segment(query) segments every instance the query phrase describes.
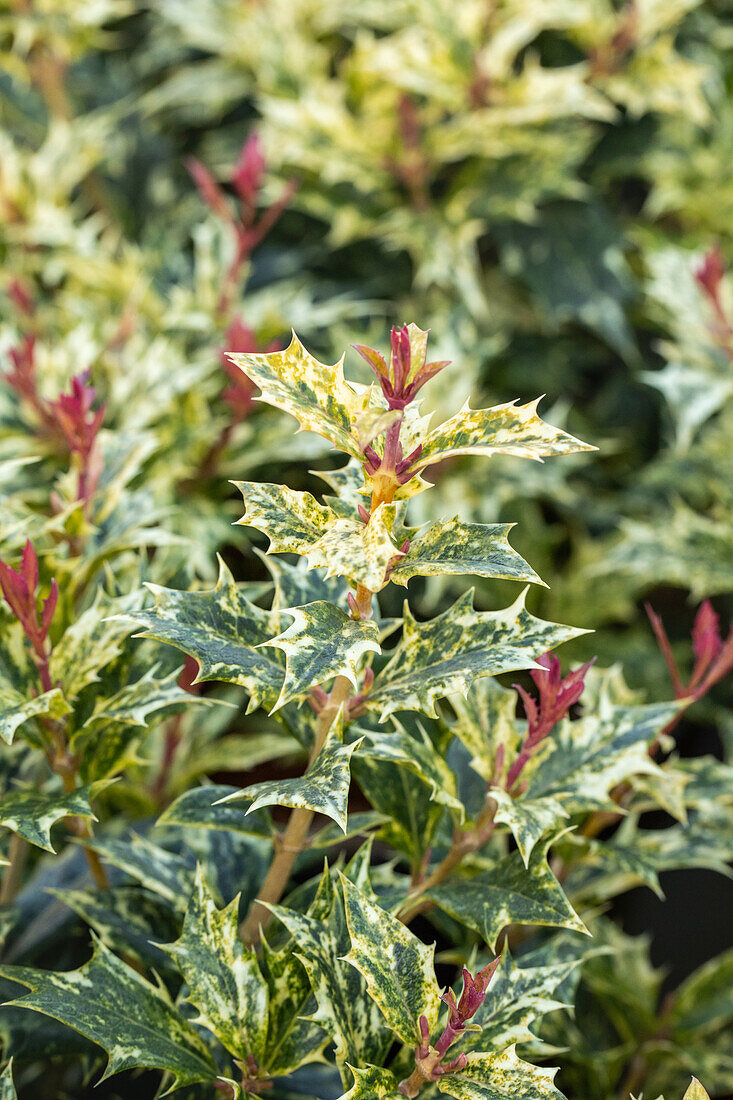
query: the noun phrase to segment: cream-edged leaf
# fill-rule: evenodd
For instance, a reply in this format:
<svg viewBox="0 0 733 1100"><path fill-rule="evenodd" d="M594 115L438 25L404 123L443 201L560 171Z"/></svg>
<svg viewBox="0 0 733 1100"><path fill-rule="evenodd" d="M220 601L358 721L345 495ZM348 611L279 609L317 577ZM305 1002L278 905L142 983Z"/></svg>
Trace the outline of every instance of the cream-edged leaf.
<svg viewBox="0 0 733 1100"><path fill-rule="evenodd" d="M353 1067L349 1065L348 1069L352 1072L354 1082L351 1088L341 1096L338 1100L401 1100L403 1095L398 1090L399 1082L393 1073L389 1070L374 1066L368 1066L364 1068Z"/></svg>
<svg viewBox="0 0 733 1100"><path fill-rule="evenodd" d="M521 739L521 734L516 718L517 696L515 692L503 687L491 676L474 681L466 695L454 695L449 700L457 717L451 729L472 755L471 766L489 783L497 772L497 753L502 750L504 761L512 759Z"/></svg>
<svg viewBox="0 0 733 1100"><path fill-rule="evenodd" d="M456 517L446 520L438 520L417 530L404 529L396 540L402 542L402 534L410 539L409 552L396 564L389 577L394 582L404 586L412 576L438 576L448 574L472 575L544 584L532 568L509 544L508 535L514 524L491 524L463 523Z"/></svg>
<svg viewBox="0 0 733 1100"><path fill-rule="evenodd" d="M548 796L536 799L514 798L504 790L491 787L490 794L498 806L493 819L498 823L507 825L511 831L526 867L536 843L548 832L556 833L562 830L567 821L569 814L558 799Z"/></svg>
<svg viewBox="0 0 733 1100"><path fill-rule="evenodd" d="M32 789L11 789L0 796L0 824L32 844L49 852L55 851L51 843L50 830L55 823L67 817L73 816L96 820L90 805L90 799L98 785L77 788L69 793L46 794Z"/></svg>
<svg viewBox="0 0 733 1100"><path fill-rule="evenodd" d="M60 689L56 688L29 699L13 688L5 687L0 690L0 736L7 744L11 744L18 729L33 718L42 717L57 719L62 718L72 710Z"/></svg>
<svg viewBox="0 0 733 1100"><path fill-rule="evenodd" d="M500 1053L483 1053L473 1052L468 1054L466 1067L458 1073L446 1074L438 1079L438 1090L444 1095L453 1097L457 1100L563 1100L562 1095L554 1086L553 1081L557 1070L536 1067L518 1057L514 1048L510 1047Z"/></svg>

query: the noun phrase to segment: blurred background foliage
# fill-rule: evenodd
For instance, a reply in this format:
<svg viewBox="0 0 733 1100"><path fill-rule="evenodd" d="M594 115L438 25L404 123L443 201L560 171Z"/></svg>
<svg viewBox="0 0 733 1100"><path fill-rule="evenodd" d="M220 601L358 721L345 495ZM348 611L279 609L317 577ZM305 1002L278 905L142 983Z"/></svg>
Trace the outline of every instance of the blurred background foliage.
<svg viewBox="0 0 733 1100"><path fill-rule="evenodd" d="M431 356L453 360L427 398L449 414L471 394L476 405L546 394L542 414L600 449L530 469L503 457L481 466L457 459L415 504L415 521L458 512L465 520L518 521L513 543L551 586L529 596L534 613L596 630L569 646L567 657L622 663L629 685L668 698L667 672L642 609L646 599L663 614L674 648L684 655L696 606L708 596L726 624L733 610L733 280L725 272L733 246L733 2L719 0L154 0L5 0L0 12L0 251L2 262L0 477L12 484L12 506L2 503L1 555L16 555L27 536L49 535L54 523L33 510L41 487L61 468L39 422L39 397L54 397L87 368L107 408L102 442L110 494L128 492L126 511L94 534L95 565L122 550L139 571L138 548L156 546L156 579L182 584L213 578L218 550L243 580L266 576L242 529L229 526L240 512L227 479L260 477L324 491L309 472L325 445L254 400L245 380L228 377L222 352L278 346L292 327L319 357L334 360L354 341L385 347L389 325L408 320L431 329ZM678 729L682 755L723 751L733 736L729 685L721 684ZM623 994L600 961L586 989L616 1021ZM721 945L712 941L664 948L680 978ZM416 582L413 604L431 614L451 597L450 580ZM565 1089L590 1097L581 1054L566 1066ZM481 606L504 606L507 594L478 581ZM658 976L640 960L636 980L656 996ZM349 351L346 372L362 378L357 355ZM604 1038L585 1033L574 1044L599 1047ZM65 481L57 484L62 519Z"/></svg>

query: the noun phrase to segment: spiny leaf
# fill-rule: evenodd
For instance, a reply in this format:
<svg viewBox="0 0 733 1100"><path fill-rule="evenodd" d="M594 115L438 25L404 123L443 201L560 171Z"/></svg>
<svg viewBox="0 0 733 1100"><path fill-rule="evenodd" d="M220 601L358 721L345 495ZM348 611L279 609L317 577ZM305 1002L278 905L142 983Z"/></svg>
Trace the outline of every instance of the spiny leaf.
<svg viewBox="0 0 733 1100"><path fill-rule="evenodd" d="M473 609L473 590L468 590L447 611L427 622L417 623L405 603L403 635L389 662L379 675L367 699L368 708L379 710L382 722L390 713L401 710L415 710L435 716L435 701L459 691L465 694L477 677L535 667L535 657L567 640L581 635L587 631L539 620L526 611L524 604L526 589L508 609L497 612L478 612Z"/></svg>
<svg viewBox="0 0 733 1100"><path fill-rule="evenodd" d="M90 805L90 798L100 785L94 784L68 793L45 794L34 790L22 789L11 789L0 796L0 825L4 826L34 845L52 853L56 850L51 845L50 830L55 823L69 816L76 816L96 820Z"/></svg>
<svg viewBox="0 0 733 1100"><path fill-rule="evenodd" d="M368 652L381 653L377 623L367 620L355 621L341 609L326 601L317 601L302 607L283 609L282 613L292 617L293 624L266 644L283 650L286 656L286 670L281 692L273 710L277 710L292 700L304 695L313 687L327 682L340 675L346 675L356 689L359 663Z"/></svg>
<svg viewBox="0 0 733 1100"><path fill-rule="evenodd" d="M217 680L243 685L250 694L249 710L261 705L272 707L279 696L283 675L282 665L266 649L258 648L278 631L278 617L253 605L239 589L226 565L220 560L219 577L215 589L199 592L178 591L150 585L156 599L156 608L135 613L134 618L148 628L137 636L152 638L171 644L194 657L201 666L196 681Z"/></svg>
<svg viewBox="0 0 733 1100"><path fill-rule="evenodd" d="M94 604L82 613L65 632L53 648L50 660L50 674L53 682L60 682L67 697L72 698L88 685L99 681L99 672L119 655L121 641L129 632L129 619L119 614L120 606L125 613L124 601L115 601L99 597Z"/></svg>
<svg viewBox="0 0 733 1100"><path fill-rule="evenodd" d="M205 880L202 870L198 865L180 939L163 948L175 961L188 986L187 1000L199 1010L199 1016L195 1022L207 1028L236 1057L245 1061L249 1054L260 1063L264 1054L268 1027L268 992L254 953L245 947L238 933L239 896L223 909L218 908L214 897Z"/></svg>
<svg viewBox="0 0 733 1100"><path fill-rule="evenodd" d="M327 531L307 552L308 561L314 567L325 566L329 576L346 576L355 584L362 584L373 591L379 591L384 584L386 572L393 559L399 559L400 553L392 537L392 531L396 509L395 505L383 503L376 508L366 525L357 519L339 519L331 523Z"/></svg>
<svg viewBox="0 0 733 1100"><path fill-rule="evenodd" d="M378 906L343 875L341 881L351 948L344 958L364 976L369 994L378 1005L388 1026L406 1043L420 1043L419 1016L425 1015L432 1029L437 1020L440 1003L440 990L434 973L434 945L424 945L399 921Z"/></svg>
<svg viewBox="0 0 733 1100"><path fill-rule="evenodd" d="M389 1070L374 1066L368 1066L362 1069L348 1065L349 1069L353 1075L354 1083L350 1089L339 1098L339 1100L401 1100L402 1095L398 1090L398 1081L394 1074Z"/></svg>
<svg viewBox="0 0 733 1100"><path fill-rule="evenodd" d="M13 1081L12 1066L12 1058L8 1063L0 1076L0 1100L17 1100L17 1095Z"/></svg>
<svg viewBox="0 0 733 1100"><path fill-rule="evenodd" d="M462 523L457 516L450 519L436 521L418 530L401 529L395 540L401 544L406 537L410 539L410 550L391 571L390 580L405 587L410 576L438 576L448 574L471 574L486 577L543 583L531 567L508 543L508 534L514 524L492 524Z"/></svg>
<svg viewBox="0 0 733 1100"><path fill-rule="evenodd" d="M467 454L504 454L538 460L547 457L597 449L578 440L562 430L547 424L536 414L539 398L524 405L509 402L484 410L471 410L467 401L461 411L430 432L423 442L423 449L413 468L417 471L449 457Z"/></svg>
<svg viewBox="0 0 733 1100"><path fill-rule="evenodd" d="M490 782L496 774L496 759L498 750L502 748L505 760L511 759L520 741L520 732L515 718L517 701L516 693L503 687L493 677L484 677L472 684L466 696L458 695L451 697L450 702L456 714L456 720L451 729L472 755L471 766L485 779Z"/></svg>
<svg viewBox="0 0 733 1100"><path fill-rule="evenodd" d="M159 895L177 907L184 907L191 892L194 872L193 863L176 854L165 849L140 836L133 836L132 842L111 838L101 841L88 841L86 845L97 852L104 861L121 869L153 892Z"/></svg>
<svg viewBox="0 0 733 1100"><path fill-rule="evenodd" d="M25 698L21 693L9 687L0 689L0 736L8 744L12 744L16 730L32 718L43 717L58 719L69 713L71 709L60 689L56 688L30 699Z"/></svg>
<svg viewBox="0 0 733 1100"><path fill-rule="evenodd" d="M368 731L361 756L393 763L418 775L431 789L431 797L437 802L446 806L462 821L464 816L464 807L456 796L455 775L446 762L438 753L427 735L421 729L419 737L413 737L398 723L393 720L394 729L387 733Z"/></svg>
<svg viewBox="0 0 733 1100"><path fill-rule="evenodd" d="M499 1053L468 1053L466 1067L458 1073L446 1074L438 1079L438 1090L445 1095L451 1096L458 1100L563 1100L562 1095L554 1086L553 1080L557 1070L540 1069L518 1058L513 1047Z"/></svg>
<svg viewBox="0 0 733 1100"><path fill-rule="evenodd" d="M549 796L537 799L513 798L505 791L493 787L490 792L498 807L494 817L495 822L508 825L513 835L524 862L527 867L533 848L542 836L549 832L558 833L569 815L559 800Z"/></svg>
<svg viewBox="0 0 733 1100"><path fill-rule="evenodd" d="M245 515L236 522L240 525L253 527L268 536L269 541L268 554L283 553L305 554L307 549L325 533L334 517L329 508L318 503L310 493L293 490L284 485L236 481L232 483L242 492L246 509Z"/></svg>
<svg viewBox="0 0 733 1100"><path fill-rule="evenodd" d="M9 1003L43 1013L69 1025L102 1047L108 1055L108 1063L102 1080L125 1070L141 1067L161 1069L173 1075L175 1087L216 1079L217 1073L206 1045L193 1027L175 1009L163 987L153 986L109 951L99 940L94 941L94 953L90 961L80 968L69 972L50 972L24 967L0 966L0 974L29 988L31 993Z"/></svg>
<svg viewBox="0 0 733 1100"><path fill-rule="evenodd" d="M157 676L160 665L151 666L136 682L126 685L112 697L97 700L94 711L84 724L87 727L100 721L113 721L146 727L149 715L174 707L179 708L207 701L191 694L178 686L179 669L161 677Z"/></svg>
<svg viewBox="0 0 733 1100"><path fill-rule="evenodd" d="M306 1006L313 998L310 980L303 965L292 951L292 943L274 951L263 936L260 965L267 986L269 1003L267 1040L265 1045L266 1055L261 1067L273 1076L283 1076L310 1062L322 1060L324 1048L329 1040L328 1034L318 1025L305 1016Z"/></svg>
<svg viewBox="0 0 733 1100"><path fill-rule="evenodd" d="M710 1100L708 1093L698 1080L694 1076L684 1095L683 1100Z"/></svg>
<svg viewBox="0 0 733 1100"><path fill-rule="evenodd" d="M526 868L519 853L513 852L499 860L487 869L471 877L456 877L430 889L426 895L442 909L459 921L478 932L489 946L493 947L500 932L507 924L547 925L587 932L585 926L573 909L560 885L547 865L548 841L535 848Z"/></svg>
<svg viewBox="0 0 733 1100"><path fill-rule="evenodd" d="M303 777L268 781L256 784L225 797L224 804L248 798L253 800L247 814L267 805L281 805L296 808L305 808L329 817L346 832L347 804L350 781L350 758L360 742L343 745L343 719L340 712L330 729L323 746Z"/></svg>
<svg viewBox="0 0 733 1100"><path fill-rule="evenodd" d="M184 792L168 807L158 819L157 826L179 826L185 828L219 829L257 836L268 836L272 834L272 826L263 814L242 814L241 809L227 801L228 797L239 793L240 789L230 785L207 785Z"/></svg>
<svg viewBox="0 0 733 1100"><path fill-rule="evenodd" d="M333 366L321 363L308 352L293 332L290 345L283 351L267 354L231 354L228 358L261 388L263 400L293 415L298 421L302 429L313 431L331 441L337 448L357 457L362 453L359 443L352 431L352 426L364 411L362 400L346 382L343 373L343 358Z"/></svg>

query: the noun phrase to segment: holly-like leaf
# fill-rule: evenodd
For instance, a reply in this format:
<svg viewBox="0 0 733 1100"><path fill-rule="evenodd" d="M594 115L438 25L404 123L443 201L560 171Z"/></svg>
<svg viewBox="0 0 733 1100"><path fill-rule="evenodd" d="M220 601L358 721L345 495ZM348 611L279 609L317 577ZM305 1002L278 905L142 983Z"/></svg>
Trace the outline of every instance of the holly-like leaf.
<svg viewBox="0 0 733 1100"><path fill-rule="evenodd" d="M286 656L285 676L281 691L273 710L277 710L292 700L303 696L313 687L327 682L340 675L346 675L356 689L359 664L368 652L381 653L378 625L370 620L354 620L340 608L326 601L317 601L302 607L283 609L283 613L292 617L293 624L266 644L282 650Z"/></svg>
<svg viewBox="0 0 733 1100"><path fill-rule="evenodd" d="M338 1099L341 1100L401 1100L402 1094L398 1090L399 1082L393 1073L389 1070L373 1066L368 1066L362 1069L355 1067L349 1066L354 1082L351 1088Z"/></svg>
<svg viewBox="0 0 733 1100"><path fill-rule="evenodd" d="M94 604L82 613L63 634L52 650L49 668L52 682L60 682L66 696L70 699L88 685L98 681L100 671L121 654L121 641L129 632L129 620L123 615L118 614L124 601L115 601L98 597Z"/></svg>
<svg viewBox="0 0 733 1100"><path fill-rule="evenodd" d="M465 697L461 695L452 696L450 701L457 717L451 729L472 755L471 766L485 779L490 782L495 777L497 753L502 750L505 761L511 759L520 741L520 732L515 718L517 701L516 693L503 687L493 677L484 677L473 683Z"/></svg>
<svg viewBox="0 0 733 1100"><path fill-rule="evenodd" d="M689 1086L684 1095L683 1100L710 1100L709 1094L697 1079L693 1077Z"/></svg>
<svg viewBox="0 0 733 1100"><path fill-rule="evenodd" d="M609 804L608 791L634 774L656 773L658 768L648 755L648 747L679 711L681 704L676 702L631 706L613 706L602 698L597 713L589 713L576 721L564 720L546 740L524 771L522 778L527 780L527 788L521 799L528 802L551 797L560 801L565 809L573 812L605 807Z"/></svg>
<svg viewBox="0 0 733 1100"><path fill-rule="evenodd" d="M12 1064L12 1058L5 1067L0 1077L0 1100L17 1100L17 1095L13 1081Z"/></svg>
<svg viewBox="0 0 733 1100"><path fill-rule="evenodd" d="M26 967L0 966L0 975L30 988L30 993L9 1003L50 1016L67 1024L102 1047L108 1055L108 1063L102 1080L125 1070L141 1067L160 1069L173 1075L173 1087L217 1079L217 1073L207 1046L193 1026L179 1014L162 986L153 986L95 939L93 957L81 968L68 972L50 972Z"/></svg>
<svg viewBox="0 0 733 1100"><path fill-rule="evenodd" d="M438 753L426 733L420 729L420 736L413 737L397 722L393 721L394 728L387 733L368 731L362 753L365 758L372 758L392 763L417 775L431 789L431 797L437 802L446 806L462 821L464 816L464 808L456 795L455 776L443 757Z"/></svg>
<svg viewBox="0 0 733 1100"><path fill-rule="evenodd" d="M132 842L111 838L104 841L94 840L87 843L104 861L122 870L150 890L179 908L184 908L192 889L194 871L193 860L188 860L155 844L143 837L133 835Z"/></svg>
<svg viewBox="0 0 733 1100"><path fill-rule="evenodd" d="M351 946L344 958L364 976L369 994L377 1004L389 1028L407 1044L420 1043L419 1017L425 1015L431 1028L436 1024L440 1005L440 990L434 973L434 945L425 945L412 934L406 926L382 909L346 878L341 876L345 910Z"/></svg>
<svg viewBox="0 0 733 1100"><path fill-rule="evenodd" d="M17 730L25 723L34 718L43 717L58 719L69 713L71 709L60 689L56 688L30 699L25 698L21 693L9 687L5 687L0 690L0 736L7 744L11 744Z"/></svg>
<svg viewBox="0 0 733 1100"><path fill-rule="evenodd" d="M506 791L493 787L490 792L498 807L494 816L495 822L505 824L510 828L526 866L536 843L548 832L556 833L561 830L569 815L559 800L550 796L536 799L513 798Z"/></svg>
<svg viewBox="0 0 733 1100"><path fill-rule="evenodd" d="M318 503L310 493L293 490L284 485L236 481L232 483L242 492L246 508L245 515L236 522L240 525L253 527L268 536L269 541L268 554L283 553L305 554L307 549L319 540L335 518L329 508Z"/></svg>
<svg viewBox="0 0 733 1100"><path fill-rule="evenodd" d="M273 1077L283 1076L308 1063L322 1060L324 1048L330 1037L318 1024L307 1018L306 1013L308 1002L314 1000L310 980L302 963L295 955L290 944L274 951L263 935L260 965L268 991L268 1028L265 1059L260 1066Z"/></svg>
<svg viewBox="0 0 733 1100"><path fill-rule="evenodd" d="M197 1008L199 1013L196 1023L205 1027L237 1058L245 1061L250 1054L260 1064L264 1053L268 1027L268 989L253 952L245 947L238 933L239 896L223 909L219 909L199 865L180 938L164 949L175 961L188 986L187 1000Z"/></svg>
<svg viewBox="0 0 733 1100"><path fill-rule="evenodd" d="M50 830L55 823L66 817L73 816L96 820L90 805L90 799L99 785L91 785L66 793L47 794L31 789L11 789L0 796L0 824L36 846L53 853L54 849L51 843Z"/></svg>
<svg viewBox="0 0 733 1100"><path fill-rule="evenodd" d="M521 406L516 401L506 403L484 410L471 410L467 402L459 412L429 433L423 442L422 451L412 468L416 472L444 459L467 454L484 455L503 454L538 460L547 457L597 449L544 422L537 414L538 399Z"/></svg>
<svg viewBox="0 0 733 1100"><path fill-rule="evenodd" d="M227 785L206 785L184 792L170 805L158 819L157 826L179 826L185 828L219 829L257 836L268 836L272 834L272 828L265 815L254 813L242 814L240 807L226 800L239 793L240 788Z"/></svg>
<svg viewBox="0 0 733 1100"><path fill-rule="evenodd" d="M49 891L81 917L97 934L107 947L126 958L133 957L157 971L175 971L172 962L153 942L157 939L174 939L180 932L180 915L170 903L137 885L122 885L102 891L95 888L80 890L61 889Z"/></svg>
<svg viewBox="0 0 733 1100"><path fill-rule="evenodd" d="M273 707L279 695L283 677L282 665L276 655L261 646L278 632L278 617L273 613L262 610L250 602L237 585L221 559L219 577L215 589L198 592L177 591L154 585L149 586L156 598L156 608L135 613L134 618L147 628L137 636L156 639L174 646L194 657L200 666L196 681L217 680L242 685L250 695L249 710L261 705Z"/></svg>
<svg viewBox="0 0 733 1100"><path fill-rule="evenodd" d="M126 685L111 698L98 699L93 714L85 721L85 728L102 721L106 723L111 721L146 727L150 715L175 707L179 708L207 701L186 691L178 685L179 670L163 676L158 676L159 665L153 665L136 682Z"/></svg>
<svg viewBox="0 0 733 1100"><path fill-rule="evenodd" d="M293 332L291 343L286 350L268 354L232 354L227 357L260 387L262 400L289 413L297 419L302 429L312 431L331 441L337 448L357 457L361 456L361 447L351 428L364 411L362 398L346 383L343 373L343 358L335 365L327 365L320 362L307 351Z"/></svg>
<svg viewBox="0 0 733 1100"><path fill-rule="evenodd" d="M492 949L501 930L509 924L553 926L587 933L585 926L571 906L563 890L547 864L548 841L535 847L526 868L519 852L512 852L472 877L456 877L431 888L426 895L448 914L479 933Z"/></svg>
<svg viewBox="0 0 733 1100"><path fill-rule="evenodd" d="M343 744L343 719L340 712L330 729L322 748L303 776L296 778L267 781L250 786L225 797L224 804L251 798L252 804L246 812L251 813L266 805L280 805L295 808L304 808L331 818L346 832L347 804L350 781L350 758L360 742L356 741L347 746Z"/></svg>
<svg viewBox="0 0 733 1100"><path fill-rule="evenodd" d="M382 722L390 713L401 710L416 710L435 717L435 704L438 699L459 692L466 693L474 680L482 676L536 667L534 658L567 640L582 635L587 631L540 620L527 612L524 605L526 589L508 609L497 612L478 612L473 609L473 589L460 597L450 609L427 622L419 623L413 617L405 603L403 635L390 660L378 676L367 698L368 707L379 711Z"/></svg>
<svg viewBox="0 0 733 1100"><path fill-rule="evenodd" d="M362 584L373 591L378 591L384 584L387 569L394 560L399 560L400 552L393 539L392 534L396 509L395 505L383 503L376 508L366 525L359 519L342 518L331 523L326 533L307 552L308 562L314 567L325 566L329 576L346 576L353 584Z"/></svg>
<svg viewBox="0 0 733 1100"><path fill-rule="evenodd" d="M513 1047L499 1053L468 1053L466 1068L457 1073L450 1073L438 1078L438 1089L442 1094L451 1096L458 1100L563 1100L562 1095L554 1086L553 1082L557 1069L540 1069L518 1058Z"/></svg>
<svg viewBox="0 0 733 1100"><path fill-rule="evenodd" d="M406 537L410 539L410 550L391 571L390 580L405 587L412 576L438 576L448 574L468 574L495 578L544 584L531 567L509 544L508 535L514 524L492 524L462 523L457 516L447 520L436 521L418 530L402 529L395 540L401 544Z"/></svg>

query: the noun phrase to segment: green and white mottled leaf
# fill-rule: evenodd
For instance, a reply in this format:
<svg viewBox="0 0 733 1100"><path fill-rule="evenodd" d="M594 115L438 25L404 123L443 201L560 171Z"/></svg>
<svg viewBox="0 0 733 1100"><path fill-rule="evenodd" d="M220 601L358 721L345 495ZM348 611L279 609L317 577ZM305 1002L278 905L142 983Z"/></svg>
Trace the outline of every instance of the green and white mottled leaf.
<svg viewBox="0 0 733 1100"><path fill-rule="evenodd" d="M240 788L228 785L207 785L184 792L168 807L158 819L157 826L176 826L187 828L217 829L264 837L272 835L272 827L265 815L253 813L242 815L241 808L226 800L240 792Z"/></svg>
<svg viewBox="0 0 733 1100"><path fill-rule="evenodd" d="M85 728L100 721L117 722L145 727L148 723L148 717L152 714L172 708L180 708L207 701L186 691L178 686L179 669L161 677L156 676L160 665L156 664L149 669L135 682L125 686L111 698L98 699L93 714L85 721Z"/></svg>
<svg viewBox="0 0 733 1100"><path fill-rule="evenodd" d="M707 1092L700 1082L694 1077L684 1095L683 1100L711 1100Z"/></svg>
<svg viewBox="0 0 733 1100"><path fill-rule="evenodd" d="M259 386L262 392L261 399L295 417L303 430L313 431L332 442L337 448L357 457L362 453L359 443L352 430L352 426L363 413L363 401L346 382L343 373L343 358L334 365L322 364L307 351L293 331L291 343L286 350L267 354L232 354L227 357Z"/></svg>
<svg viewBox="0 0 733 1100"><path fill-rule="evenodd" d="M329 508L318 503L311 493L293 490L284 485L266 483L233 481L243 496L246 510L238 525L253 527L266 535L269 540L268 554L285 553L304 554L326 531L335 518Z"/></svg>
<svg viewBox="0 0 733 1100"><path fill-rule="evenodd" d="M499 1053L468 1053L466 1068L459 1073L447 1074L438 1079L438 1090L443 1094L453 1097L457 1100L562 1100L562 1095L555 1087L553 1082L557 1069L540 1069L518 1058L513 1047Z"/></svg>
<svg viewBox="0 0 733 1100"><path fill-rule="evenodd" d="M557 833L562 829L569 815L559 800L550 796L536 799L514 798L504 790L491 787L490 794L498 806L494 818L497 823L506 824L510 829L526 866L536 843L548 832Z"/></svg>
<svg viewBox="0 0 733 1100"><path fill-rule="evenodd" d="M111 950L125 958L133 957L157 971L175 972L172 962L153 942L157 939L173 939L180 933L180 913L167 901L137 885L120 885L103 891L92 887L82 890L62 889L49 891L82 918Z"/></svg>
<svg viewBox="0 0 733 1100"><path fill-rule="evenodd" d="M504 403L485 410L471 410L467 402L459 412L429 433L423 443L423 449L413 468L417 471L450 457L469 454L490 456L496 453L538 460L547 457L597 449L578 440L567 433L544 422L537 414L538 399L521 406L516 401Z"/></svg>
<svg viewBox="0 0 733 1100"><path fill-rule="evenodd" d="M244 1060L251 1054L260 1065L265 1052L268 1028L268 990L254 953L244 946L238 931L239 895L225 908L219 909L199 865L180 937L174 944L165 945L164 949L175 961L188 986L186 999L198 1009L199 1015L194 1022L205 1027L237 1058Z"/></svg>
<svg viewBox="0 0 733 1100"><path fill-rule="evenodd" d="M325 566L329 576L343 575L356 584L362 584L374 592L383 587L387 570L392 560L400 558L400 552L393 539L392 534L396 509L396 505L383 503L377 507L366 525L359 519L338 519L329 525L327 532L307 551L308 562L314 567Z"/></svg>
<svg viewBox="0 0 733 1100"><path fill-rule="evenodd" d="M499 748L503 747L505 761L512 759L522 738L516 718L517 695L514 691L504 688L493 677L483 677L472 684L467 694L451 696L450 702L456 714L456 720L451 729L472 755L471 766L489 783L496 774L496 759Z"/></svg>
<svg viewBox="0 0 733 1100"><path fill-rule="evenodd" d="M221 559L219 577L215 589L198 592L177 591L154 585L149 586L156 598L155 609L136 612L133 618L147 628L137 636L156 639L174 646L195 658L200 666L196 681L216 680L242 685L250 695L249 710L261 705L272 707L279 695L283 677L283 666L274 654L260 647L278 632L278 618L274 613L261 610L250 602L237 585Z"/></svg>
<svg viewBox="0 0 733 1100"><path fill-rule="evenodd" d="M356 741L348 745L343 744L343 719L340 711L330 729L322 748L303 776L296 778L267 781L253 785L225 797L224 804L251 798L252 804L246 812L251 813L264 806L279 805L295 808L304 808L331 818L346 832L347 806L350 778L350 758L360 742Z"/></svg>
<svg viewBox="0 0 733 1100"><path fill-rule="evenodd" d="M440 990L434 972L434 945L425 945L412 934L406 926L377 905L343 875L341 881L351 948L344 958L364 976L369 994L379 1007L386 1022L392 1031L408 1044L420 1042L419 1017L424 1014L431 1028L436 1025L440 1003Z"/></svg>
<svg viewBox="0 0 733 1100"><path fill-rule="evenodd" d="M659 768L648 755L648 747L668 723L679 712L681 704L676 702L631 706L613 706L602 699L597 713L590 713L575 721L566 720L559 724L529 763L523 774L528 786L521 799L528 802L549 797L559 800L567 811L576 812L609 806L608 792L617 784L636 774L656 774Z"/></svg>
<svg viewBox="0 0 733 1100"><path fill-rule="evenodd" d="M534 848L527 867L518 852L513 852L496 861L489 868L470 877L455 877L430 889L425 895L457 920L478 932L492 949L501 930L509 924L551 926L587 932L585 926L573 909L547 862L547 853L550 841Z"/></svg>
<svg viewBox="0 0 733 1100"><path fill-rule="evenodd" d="M310 981L304 966L292 951L292 943L274 951L263 935L260 965L268 991L268 1028L265 1057L260 1067L273 1076L283 1076L306 1064L323 1059L323 1049L329 1041L329 1035L317 1024L306 1017L308 1003L314 999Z"/></svg>
<svg viewBox="0 0 733 1100"><path fill-rule="evenodd" d="M536 667L534 658L562 643L588 632L541 620L528 613L524 605L526 589L508 609L497 612L478 612L473 609L473 590L468 590L446 611L428 622L418 623L405 603L403 634L388 663L379 674L367 700L368 707L379 711L382 722L391 713L402 710L416 710L435 717L435 701L458 692L466 693L474 680L483 676Z"/></svg>
<svg viewBox="0 0 733 1100"><path fill-rule="evenodd" d="M354 1082L351 1088L341 1096L338 1100L401 1100L402 1094L398 1090L399 1082L393 1073L389 1070L374 1066L368 1066L362 1069L356 1067L348 1066L353 1076Z"/></svg>
<svg viewBox="0 0 733 1100"><path fill-rule="evenodd" d="M17 1100L17 1095L13 1081L12 1064L12 1058L5 1067L0 1077L0 1100Z"/></svg>
<svg viewBox="0 0 733 1100"><path fill-rule="evenodd" d="M68 698L75 696L86 686L99 680L99 671L121 654L121 642L129 633L129 618L119 615L120 602L98 598L95 603L81 614L63 634L52 650L49 668L52 682L59 682Z"/></svg>
<svg viewBox="0 0 733 1100"><path fill-rule="evenodd" d="M361 752L361 756L392 763L417 775L430 789L432 799L450 809L462 823L464 816L464 807L457 797L455 776L443 757L439 755L426 733L421 728L418 736L412 736L394 719L391 732L368 731Z"/></svg>
<svg viewBox="0 0 733 1100"><path fill-rule="evenodd" d="M96 820L89 801L99 786L95 784L66 793L46 794L32 789L11 789L0 796L0 824L36 846L53 853L54 849L51 843L50 830L55 823L69 816L73 816Z"/></svg>
<svg viewBox="0 0 733 1100"><path fill-rule="evenodd" d="M394 541L401 543L407 538L411 539L409 551L396 565L389 576L392 581L404 586L412 576L439 576L447 574L474 575L544 584L531 567L509 544L508 535L514 524L490 524L462 523L457 516L447 520L438 520L419 529L401 529Z"/></svg>
<svg viewBox="0 0 733 1100"><path fill-rule="evenodd" d="M163 987L152 985L108 950L101 941L95 940L93 957L81 968L68 972L52 972L25 967L1 966L0 974L30 988L30 993L9 1003L50 1016L67 1024L102 1047L109 1056L103 1080L124 1070L142 1067L159 1069L173 1074L173 1087L216 1079L217 1073L207 1046L191 1024L179 1014Z"/></svg>
<svg viewBox="0 0 733 1100"><path fill-rule="evenodd" d="M159 895L177 907L184 909L193 886L194 870L193 865L182 857L155 844L143 837L133 836L131 841L112 839L88 841L86 846L90 847L106 862L122 870L154 893Z"/></svg>
<svg viewBox="0 0 733 1100"><path fill-rule="evenodd" d="M359 664L368 652L381 653L378 625L370 620L354 620L340 608L326 601L317 601L302 607L283 609L282 613L291 616L294 621L285 631L265 644L284 651L286 658L285 677L281 691L273 710L277 710L289 702L304 695L314 686L324 684L337 676L344 675L357 687Z"/></svg>
<svg viewBox="0 0 733 1100"><path fill-rule="evenodd" d="M69 713L71 709L60 689L56 688L30 699L25 698L21 693L9 687L0 689L0 736L7 744L11 744L17 730L25 723L36 717L43 717L58 719Z"/></svg>

